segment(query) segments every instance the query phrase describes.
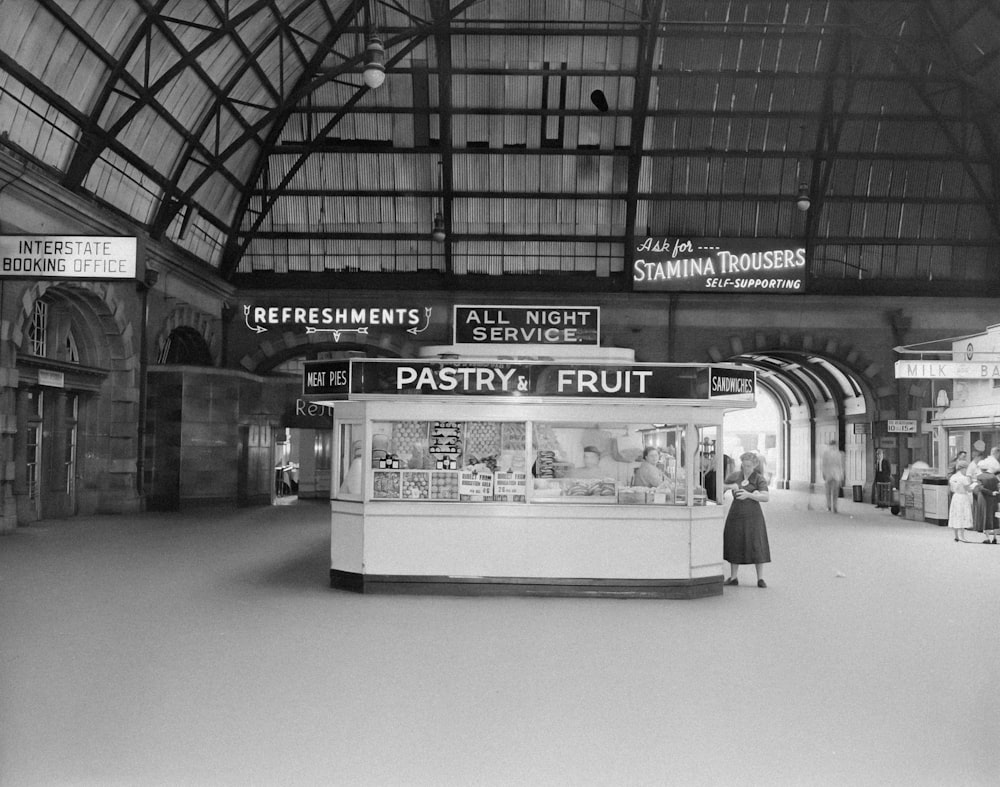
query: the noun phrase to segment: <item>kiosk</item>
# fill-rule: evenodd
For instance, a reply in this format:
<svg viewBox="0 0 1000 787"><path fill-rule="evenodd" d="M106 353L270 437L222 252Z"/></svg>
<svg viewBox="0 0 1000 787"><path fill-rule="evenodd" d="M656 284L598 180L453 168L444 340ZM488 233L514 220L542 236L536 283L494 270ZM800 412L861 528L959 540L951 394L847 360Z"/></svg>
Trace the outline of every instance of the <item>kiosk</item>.
<svg viewBox="0 0 1000 787"><path fill-rule="evenodd" d="M558 595L687 598L721 594L723 511L703 486L707 477L721 489L722 455L709 456L708 447L722 444L722 417L728 409L754 407L756 379L752 370L722 365L640 364L632 362L587 360L578 348L572 361L439 357L408 360L364 359L306 362L303 394L311 400L334 404L333 477L331 496L331 586L361 592ZM634 486L634 472L647 446L659 448L661 482L654 487Z"/></svg>

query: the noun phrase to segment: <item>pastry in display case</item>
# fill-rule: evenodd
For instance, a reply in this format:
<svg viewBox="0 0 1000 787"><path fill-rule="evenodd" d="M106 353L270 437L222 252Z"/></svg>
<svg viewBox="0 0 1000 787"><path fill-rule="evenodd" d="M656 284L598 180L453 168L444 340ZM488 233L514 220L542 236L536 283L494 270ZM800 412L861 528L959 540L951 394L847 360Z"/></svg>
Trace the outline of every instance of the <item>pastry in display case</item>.
<svg viewBox="0 0 1000 787"><path fill-rule="evenodd" d="M526 498L525 423L482 421L409 421L373 422L372 458L373 478L373 497L382 500L464 501L468 502L489 501L524 502Z"/></svg>

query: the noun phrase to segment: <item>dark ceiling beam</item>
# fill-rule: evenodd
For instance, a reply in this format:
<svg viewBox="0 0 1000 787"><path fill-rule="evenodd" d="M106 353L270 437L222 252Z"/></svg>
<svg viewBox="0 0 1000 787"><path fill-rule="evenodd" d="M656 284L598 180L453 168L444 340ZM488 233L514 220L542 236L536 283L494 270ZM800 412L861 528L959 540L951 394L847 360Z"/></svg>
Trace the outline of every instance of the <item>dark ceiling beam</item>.
<svg viewBox="0 0 1000 787"><path fill-rule="evenodd" d="M663 293L631 293L631 283L623 272L615 272L607 276L598 276L593 272L568 271L556 273L488 275L482 274L454 274L446 276L439 272L387 272L377 273L326 269L320 272L288 272L258 271L234 274L230 282L239 289L270 292L291 289L316 290L318 280L326 291L386 289L390 288L403 291L454 290L539 293L629 292L630 298L647 302L652 307L663 308ZM903 279L865 280L833 278L816 278L809 281L806 295L821 295L863 297L983 298L1000 296L1000 285L990 282L976 282L974 287L968 280L925 280Z"/></svg>
<svg viewBox="0 0 1000 787"><path fill-rule="evenodd" d="M838 70L829 76L810 72L792 71L770 71L752 72L724 69L693 69L680 71L654 68L651 74L655 77L666 77L675 76L686 80L699 77L715 80L728 79L758 83L764 81L787 81L791 83L812 82L822 82L828 79L863 79L867 81L886 83L890 85L913 82L913 76L909 74L891 74L872 72L859 72L855 75ZM453 76L518 76L548 78L552 73L541 68L501 67L453 67ZM592 76L621 78L626 65L613 68L565 68L560 71L560 75L576 77ZM932 88L950 87L954 80L946 77L930 75L920 79ZM392 73L403 74L414 74L419 69L412 67L396 66Z"/></svg>
<svg viewBox="0 0 1000 787"><path fill-rule="evenodd" d="M441 192L439 197L445 230L444 249L444 272L449 275L453 270L451 230L453 226L453 153L452 130L453 117L452 96L452 73L450 19L447 0L432 0L430 4L433 20L435 24L433 37L438 70L438 106L437 111L439 126L441 181L439 185Z"/></svg>
<svg viewBox="0 0 1000 787"><path fill-rule="evenodd" d="M720 148L703 147L699 148L646 148L642 154L648 158L665 157L687 158L710 161L719 159L784 160L797 156L815 156L822 160L880 161L891 162L958 162L955 154L939 153L934 154L879 152L842 152L826 150L727 150ZM387 156L419 155L433 155L441 153L441 147L437 145L402 147L383 145L373 142L369 144L338 142L323 140L311 145L299 144L283 144L274 146L273 155L300 156L306 147L313 154L323 153L354 156L360 154ZM453 147L450 152L456 157L496 156L519 157L628 157L628 147L602 148L564 148L490 147L471 145L467 147ZM968 157L971 163L989 164L993 160L984 155Z"/></svg>
<svg viewBox="0 0 1000 787"><path fill-rule="evenodd" d="M684 107L679 109L663 109L651 110L646 113L648 118L667 117L764 120L760 111L749 110L701 109ZM633 110L610 109L606 112L582 106L576 109L569 109L529 107L517 109L517 115L527 117L632 117ZM935 125L939 120L926 112L898 112L886 113L858 110L845 113L848 119L854 121L893 121L913 123L922 122ZM412 107L388 107L366 108L360 113L367 115L404 115L435 114L435 111ZM453 116L510 116L512 110L492 107L453 107ZM767 114L767 119L804 120L818 120L822 115L816 111L776 110ZM337 111L342 107L313 105L296 109L294 115L330 114ZM942 114L940 119L958 125L966 122L967 118L958 114Z"/></svg>
<svg viewBox="0 0 1000 787"><path fill-rule="evenodd" d="M197 160L198 167L209 173L219 171L228 172L218 151L206 162L197 159L204 157L201 140L212 122L220 122L219 109L217 105L214 112L205 114L200 123L186 135L187 144L178 157L172 172L172 183L179 184L189 165ZM236 87L250 68L258 63L259 55L276 40L280 40L287 28L276 25L270 36L264 37L259 43L230 74L226 80L217 87L220 92L228 96ZM150 235L155 238L160 238L185 204L194 204L194 195L188 189L190 196L185 199L162 199L150 224ZM252 6L243 10L232 22L230 27L235 27L261 10L260 6ZM310 5L305 1L284 18L284 25L288 25ZM244 122L244 130L250 129L248 141L262 142L257 129ZM211 37L211 44L216 43L223 33L221 29L217 35ZM262 73L259 78L270 86L270 80ZM265 7L274 13L273 5L268 1ZM246 186L243 181L237 184L241 192ZM201 46L191 52L201 52ZM204 211L206 206L200 204L200 210ZM297 54L302 51L296 47ZM180 187L175 184L175 191Z"/></svg>
<svg viewBox="0 0 1000 787"><path fill-rule="evenodd" d="M308 71L301 82L286 100L278 117L272 124L272 137L261 152L255 170L247 183L247 187L254 185L270 154L270 145L277 143L284 122L290 115L296 103L320 87L362 61L363 52L334 69L322 69L313 77ZM225 245L220 272L223 278L228 278L236 269L247 244L240 229L249 207L249 197L244 194L234 215L233 229ZM403 59L414 49L433 35L434 27L445 22L440 20L434 25L419 27L412 31L409 39L390 39L384 43L387 51L394 46L399 46L385 64L387 70ZM352 97L344 102L343 106L316 134L317 139L325 136L352 110L354 106L367 92L367 87L362 85ZM275 190L276 195L289 183L308 158L307 152L290 166ZM261 225L276 200L276 196L263 204L252 221L250 234ZM481 0L463 0L448 11L449 19L459 16ZM349 9L355 19L360 9L360 4L354 4Z"/></svg>
<svg viewBox="0 0 1000 787"><path fill-rule="evenodd" d="M76 125L80 130L79 147L95 146L95 160L101 149L108 149L120 157L137 171L146 177L168 196L179 196L165 176L139 157L133 151L114 139L97 141L101 131L92 127L91 117L77 109L63 96L37 80L35 76L25 70L5 53L0 50L0 70L10 74ZM70 190L79 191L80 185ZM63 185L70 189L64 181Z"/></svg>
<svg viewBox="0 0 1000 787"><path fill-rule="evenodd" d="M659 23L662 17L663 0L642 0L643 26L638 30L637 64L634 80L635 87L633 95L625 195L626 203L624 233L621 239L625 252L624 265L627 272L632 270L635 252L634 245L630 240L634 234L637 217L639 183L644 153L644 141Z"/></svg>
<svg viewBox="0 0 1000 787"><path fill-rule="evenodd" d="M259 229L246 237L248 245L255 239L325 240L422 241L429 241L427 232L345 231L305 231L285 230L275 231ZM454 242L487 243L501 242L546 241L570 243L607 243L627 245L621 234L601 234L582 237L577 234L503 231L486 234L457 232L451 233ZM815 239L816 246L873 246L890 248L905 247L941 247L942 238L922 237L906 237L902 238L852 235L846 236L821 235ZM1000 241L993 239L956 239L947 238L948 247L965 248L1000 249Z"/></svg>
<svg viewBox="0 0 1000 787"><path fill-rule="evenodd" d="M450 192L454 200L470 199L495 200L521 199L625 200L626 196L606 192L584 191L509 190L491 191L464 189L454 189ZM787 202L790 196L785 193L755 193L751 191L716 193L679 193L667 190L638 191L635 198L640 201L726 203L738 201L769 202ZM284 189L282 197L300 199L326 197L339 198L399 198L412 197L433 199L441 193L436 188L418 189L382 189L374 190L340 188L336 189ZM973 207L982 204L977 197L968 197L889 195L872 195L863 197L867 204L908 205L956 205ZM825 195L823 204L855 204L858 200L857 194ZM256 196L270 195L270 190L257 188L249 192Z"/></svg>
<svg viewBox="0 0 1000 787"><path fill-rule="evenodd" d="M804 240L807 259L812 258L814 246L821 241L817 237L820 218L833 167L826 153L839 151L839 144L845 121L844 113L848 111L853 94L853 81L847 79L842 87L837 80L827 78L824 88L820 121L815 130L815 139L809 183L810 206L806 213ZM841 62L846 61L848 72L853 68L850 46L854 29L851 25L851 10L847 6L839 8L838 20L841 24L833 38L832 52L827 62L827 75L834 73L840 68ZM839 105L835 107L837 91L842 88L843 92Z"/></svg>
<svg viewBox="0 0 1000 787"><path fill-rule="evenodd" d="M946 123L939 123L941 131L950 144L960 155L969 178L975 187L995 231L1000 236L1000 149L1000 143L991 125L985 121L991 108L982 101L983 90L981 86L972 80L971 75L965 73L965 66L954 50L951 37L946 26L938 16L934 8L926 7L924 11L934 34L933 38L941 44L949 62L950 69L964 77L962 91L962 106L968 112L967 127L976 129L982 144L989 157L990 188L983 183L977 170L970 166L968 143ZM935 116L940 116L929 92L924 85L918 83L915 88L922 101L935 112Z"/></svg>
<svg viewBox="0 0 1000 787"><path fill-rule="evenodd" d="M138 0L144 7L143 19L120 58L109 64L110 73L95 104L91 107L88 122L82 127L88 138L86 142L78 145L64 177L64 184L71 190L78 189L104 149L111 147L111 141L116 139L118 133L142 108L151 107L156 110L159 117L183 139L191 139L190 131L159 104L154 96L164 83L159 79L156 87L140 83L128 72L128 65L141 46L149 47L151 30L156 27L180 49L176 38L157 23L164 0L154 4ZM132 107L108 129L100 127L99 120L108 102L115 95L126 95L133 101ZM237 187L241 182L236 176L221 166L221 162L210 151L198 142L199 149L209 163L215 162L221 174ZM99 57L101 48L94 39L73 22L70 28ZM40 0L50 6L50 10L64 19L69 15L52 5L52 0ZM204 73L202 77L210 90L218 86ZM135 166L138 157L130 151L125 159ZM161 182L164 176L160 175L156 182ZM241 117L237 111L233 110L236 117ZM168 185L163 191L172 191Z"/></svg>

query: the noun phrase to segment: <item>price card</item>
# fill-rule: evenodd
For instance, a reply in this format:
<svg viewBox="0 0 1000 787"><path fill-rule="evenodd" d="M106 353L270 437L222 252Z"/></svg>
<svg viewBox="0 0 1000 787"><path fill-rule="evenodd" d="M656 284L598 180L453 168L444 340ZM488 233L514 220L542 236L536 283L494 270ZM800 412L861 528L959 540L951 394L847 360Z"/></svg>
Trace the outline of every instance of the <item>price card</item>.
<svg viewBox="0 0 1000 787"><path fill-rule="evenodd" d="M459 475L459 492L462 497L468 496L474 498L491 498L494 493L494 478L492 474L486 473L480 473L471 470L469 471L461 471Z"/></svg>
<svg viewBox="0 0 1000 787"><path fill-rule="evenodd" d="M522 472L497 472L494 477L494 495L497 497L509 497L520 496L522 497L526 495L526 473Z"/></svg>

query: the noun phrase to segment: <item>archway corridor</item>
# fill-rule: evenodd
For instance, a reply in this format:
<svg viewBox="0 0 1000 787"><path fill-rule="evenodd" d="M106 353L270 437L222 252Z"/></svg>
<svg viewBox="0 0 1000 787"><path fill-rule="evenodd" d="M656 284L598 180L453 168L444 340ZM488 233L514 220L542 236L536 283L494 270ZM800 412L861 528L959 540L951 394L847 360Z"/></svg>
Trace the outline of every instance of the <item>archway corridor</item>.
<svg viewBox="0 0 1000 787"><path fill-rule="evenodd" d="M875 398L869 382L843 362L815 352L785 349L776 351L753 351L727 358L726 362L755 369L758 379L758 405L755 409L730 414L725 421L726 453L752 449L764 457L772 487L801 490L822 482L820 463L823 447L833 441L846 454L845 488L857 485L868 488L874 449L871 425L876 418ZM890 461L898 463L898 456L890 456Z"/></svg>

